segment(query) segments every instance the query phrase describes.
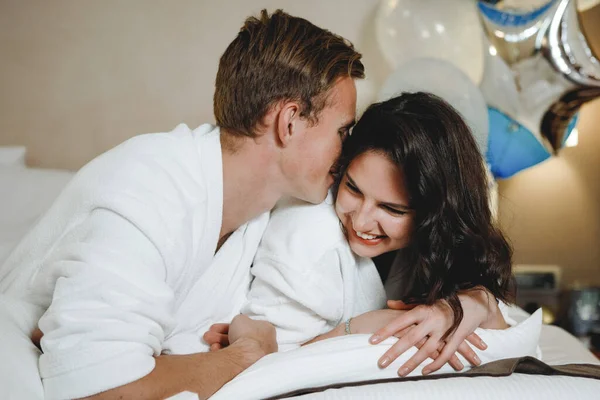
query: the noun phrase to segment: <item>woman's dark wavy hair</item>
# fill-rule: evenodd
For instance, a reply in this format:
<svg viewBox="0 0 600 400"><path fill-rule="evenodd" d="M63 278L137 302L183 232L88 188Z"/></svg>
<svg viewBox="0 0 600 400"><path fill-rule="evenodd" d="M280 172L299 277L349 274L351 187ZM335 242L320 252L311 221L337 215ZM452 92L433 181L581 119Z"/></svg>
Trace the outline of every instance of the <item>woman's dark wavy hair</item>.
<svg viewBox="0 0 600 400"><path fill-rule="evenodd" d="M396 297L410 303L432 304L441 298L447 302L454 314L454 324L443 338L454 332L462 320L463 312L458 296L460 291L483 287L496 298L509 303L513 301L510 289L512 249L502 233L494 224L488 200L488 180L484 162L472 133L458 112L449 104L435 95L420 92L403 94L389 100L371 105L364 113L344 144L338 167L338 175L334 189L335 197L340 183L351 161L367 151L374 151L385 155L402 170L410 197L410 206L415 212L414 229L411 242L402 254L407 254L402 272L396 277L405 280L405 290Z"/></svg>

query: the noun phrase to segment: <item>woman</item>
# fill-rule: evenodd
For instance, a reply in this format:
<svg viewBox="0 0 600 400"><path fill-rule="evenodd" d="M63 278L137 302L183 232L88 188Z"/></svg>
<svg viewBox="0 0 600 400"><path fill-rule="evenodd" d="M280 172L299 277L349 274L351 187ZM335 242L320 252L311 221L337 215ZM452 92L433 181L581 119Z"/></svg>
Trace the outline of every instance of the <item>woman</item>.
<svg viewBox="0 0 600 400"><path fill-rule="evenodd" d="M375 333L370 343L376 343L392 335L402 338L378 361L381 367L387 366L399 355L415 344L420 350L398 370L400 375L406 375L430 356L437 359L422 372L432 373L449 360L457 370L463 367L453 353L457 350L475 365L479 361L465 339L484 350L485 346L473 332L478 327L500 329L506 327L496 301L509 301L509 282L511 274L511 249L502 234L494 225L489 207L485 166L469 129L458 113L442 99L426 93L407 94L369 106L344 144L333 194L323 203L317 206L294 202L282 204L274 210L253 264L254 279L244 313L252 318L267 320L276 327L279 346L283 350L331 337L351 333ZM214 349L226 344L225 325L217 324L204 336ZM371 258L396 258L376 268ZM383 310L386 297L403 301L387 303L392 309Z"/></svg>

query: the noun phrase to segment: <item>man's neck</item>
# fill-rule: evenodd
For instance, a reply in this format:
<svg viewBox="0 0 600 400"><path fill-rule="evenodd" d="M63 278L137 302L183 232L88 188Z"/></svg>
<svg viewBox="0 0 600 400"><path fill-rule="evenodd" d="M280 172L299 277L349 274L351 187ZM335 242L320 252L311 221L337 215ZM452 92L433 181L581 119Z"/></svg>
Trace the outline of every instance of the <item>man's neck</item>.
<svg viewBox="0 0 600 400"><path fill-rule="evenodd" d="M223 215L220 238L224 238L245 223L270 210L282 196L281 179L276 159L275 148L268 142L269 138L235 138L235 147L225 141L223 136L229 133L221 132L221 141L223 172Z"/></svg>

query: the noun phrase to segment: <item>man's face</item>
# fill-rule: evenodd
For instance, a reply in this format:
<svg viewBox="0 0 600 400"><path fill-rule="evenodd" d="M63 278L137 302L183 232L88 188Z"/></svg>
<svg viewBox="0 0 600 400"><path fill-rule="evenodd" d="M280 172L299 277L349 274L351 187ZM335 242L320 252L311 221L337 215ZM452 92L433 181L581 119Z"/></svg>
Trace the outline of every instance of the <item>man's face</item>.
<svg viewBox="0 0 600 400"><path fill-rule="evenodd" d="M356 100L356 90L353 78L347 77L338 80L328 94L327 104L318 116L318 121L313 125L306 119L300 120L297 128L301 130L301 133L286 156L284 172L289 179L291 187L291 196L316 204L322 202L327 195L328 190L333 183L331 171L341 152L342 142L355 120Z"/></svg>

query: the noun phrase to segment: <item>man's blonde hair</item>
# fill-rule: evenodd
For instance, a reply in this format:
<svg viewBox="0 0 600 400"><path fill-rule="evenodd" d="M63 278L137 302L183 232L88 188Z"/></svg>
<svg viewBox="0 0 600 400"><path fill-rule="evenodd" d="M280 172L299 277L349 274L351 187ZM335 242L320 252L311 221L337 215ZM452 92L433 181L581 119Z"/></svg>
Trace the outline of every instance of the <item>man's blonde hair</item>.
<svg viewBox="0 0 600 400"><path fill-rule="evenodd" d="M356 51L351 43L339 36L316 26L304 19L292 16L279 9L269 16L266 10L262 10L260 16L248 18L237 36L228 47L220 59L215 85L214 102L214 112L217 124L224 129L237 135L254 137L256 128L261 122L271 107L280 101L298 101L301 106L300 116L308 118L316 122L319 114L327 102L327 93L340 77L364 78L364 67L360 60L362 55Z"/></svg>

